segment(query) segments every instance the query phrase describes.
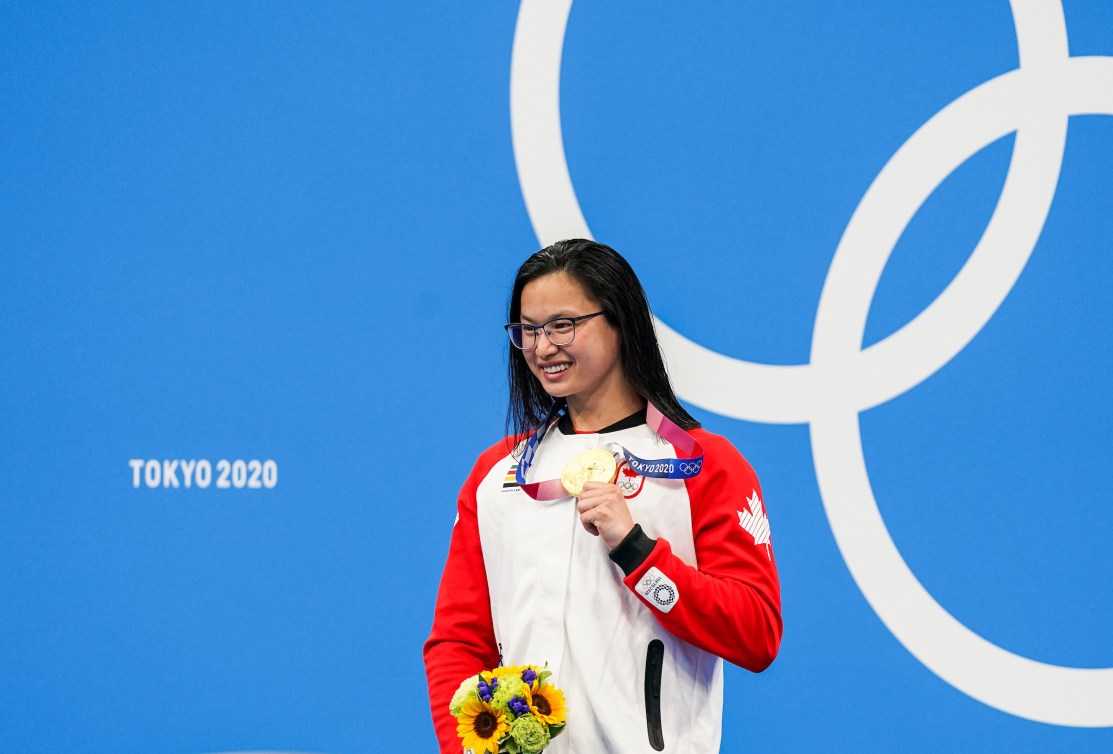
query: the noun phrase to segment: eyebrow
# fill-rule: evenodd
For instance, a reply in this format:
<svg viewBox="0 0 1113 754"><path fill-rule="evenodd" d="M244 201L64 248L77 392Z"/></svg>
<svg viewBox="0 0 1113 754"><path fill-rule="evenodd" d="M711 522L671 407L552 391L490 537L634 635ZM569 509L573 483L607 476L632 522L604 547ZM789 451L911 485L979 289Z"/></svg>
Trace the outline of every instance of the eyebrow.
<svg viewBox="0 0 1113 754"><path fill-rule="evenodd" d="M549 322L555 319L570 318L576 316L565 311L560 311L550 316L542 322L536 322L536 324L541 324ZM524 324L535 324L535 320L521 313L520 318Z"/></svg>

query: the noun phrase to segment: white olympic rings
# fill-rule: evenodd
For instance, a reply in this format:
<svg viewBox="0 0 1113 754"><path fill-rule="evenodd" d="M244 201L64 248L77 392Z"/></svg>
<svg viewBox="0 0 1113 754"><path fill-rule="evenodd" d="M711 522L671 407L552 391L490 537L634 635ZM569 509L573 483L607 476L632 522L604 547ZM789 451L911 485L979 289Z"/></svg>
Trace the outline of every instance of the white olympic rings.
<svg viewBox="0 0 1113 754"><path fill-rule="evenodd" d="M679 467L681 472L685 474L689 474L693 475L698 473L702 466L702 460L694 463L684 462L680 463Z"/></svg>
<svg viewBox="0 0 1113 754"><path fill-rule="evenodd" d="M1055 193L1070 114L1113 114L1113 56L1070 57L1063 9L1059 0L1011 0L1021 65L973 89L935 114L893 155L866 192L840 240L819 300L809 364L786 366L761 364L725 356L696 344L657 319L658 332L678 392L690 402L723 415L756 422L809 424L821 497L838 547L863 595L896 638L931 671L967 695L1006 713L1041 722L1076 727L1113 727L1113 668L1073 668L1035 661L1000 648L968 629L937 603L911 572L890 536L873 495L862 450L858 413L897 397L932 375L962 350L993 316L1023 271L1042 230ZM883 269L901 233L931 193L959 166L992 142L1015 131L1016 135L1007 177L992 218L969 259L947 288L918 316L884 340L862 350L867 315ZM524 200L537 237L543 246L568 237L592 238L579 206L565 160L559 112L559 70L571 0L522 0L515 32L511 68L511 120L513 147Z"/></svg>

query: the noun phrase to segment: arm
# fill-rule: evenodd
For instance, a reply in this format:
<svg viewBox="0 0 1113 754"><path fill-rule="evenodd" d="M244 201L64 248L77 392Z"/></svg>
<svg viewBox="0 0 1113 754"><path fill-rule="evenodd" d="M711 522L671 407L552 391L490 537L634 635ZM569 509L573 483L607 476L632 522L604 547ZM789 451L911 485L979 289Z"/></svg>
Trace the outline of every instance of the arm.
<svg viewBox="0 0 1113 754"><path fill-rule="evenodd" d="M456 728L457 722L448 712L452 696L467 677L499 665L499 656L493 629L488 588L479 535L476 510L476 489L494 462L507 452L502 442L480 457L461 490L458 501L458 518L453 530L447 562L441 579L431 634L423 647L433 724L443 753L459 754L462 749Z"/></svg>
<svg viewBox="0 0 1113 754"><path fill-rule="evenodd" d="M702 472L686 482L691 504L693 533L698 569L677 558L666 539L652 539L637 526L611 553L611 557L625 572L625 584L640 597L666 630L689 643L754 672L763 671L776 657L782 632L779 584L760 488L752 468L726 439L695 429L706 453ZM670 584L676 595L672 603L660 604L652 598L655 592L662 602L668 602Z"/></svg>

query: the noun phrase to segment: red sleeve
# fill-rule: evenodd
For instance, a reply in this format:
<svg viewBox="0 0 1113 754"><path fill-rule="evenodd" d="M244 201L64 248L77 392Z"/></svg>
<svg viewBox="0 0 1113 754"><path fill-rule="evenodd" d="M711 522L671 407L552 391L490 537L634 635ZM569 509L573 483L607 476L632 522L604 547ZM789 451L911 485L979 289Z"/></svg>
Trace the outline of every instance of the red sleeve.
<svg viewBox="0 0 1113 754"><path fill-rule="evenodd" d="M691 431L704 448L705 458L701 473L686 482L691 504L694 543L698 569L677 558L667 540L658 538L644 561L625 577L625 584L640 597L666 630L691 644L756 673L765 669L777 655L782 632L779 582L768 533L768 521L758 480L750 465L726 439L699 429ZM675 585L675 603L666 613L638 590L652 568Z"/></svg>
<svg viewBox="0 0 1113 754"><path fill-rule="evenodd" d="M460 754L462 748L455 719L449 713L450 700L466 677L499 666L499 654L494 635L487 582L478 530L476 492L479 484L494 464L509 452L510 446L505 439L480 455L458 497L458 519L453 529L447 562L441 578L431 633L424 646L424 657L433 723L443 754Z"/></svg>

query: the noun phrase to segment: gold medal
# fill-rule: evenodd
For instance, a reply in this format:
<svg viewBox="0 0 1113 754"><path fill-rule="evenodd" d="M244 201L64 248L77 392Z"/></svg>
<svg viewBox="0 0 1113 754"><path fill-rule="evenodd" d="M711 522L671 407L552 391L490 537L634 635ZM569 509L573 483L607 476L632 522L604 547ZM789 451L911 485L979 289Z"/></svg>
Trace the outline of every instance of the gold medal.
<svg viewBox="0 0 1113 754"><path fill-rule="evenodd" d="M561 474L561 484L570 495L577 497L581 494L585 483L589 481L610 483L615 480L617 473L617 465L612 452L599 448L593 448L581 452L572 457L565 465Z"/></svg>

